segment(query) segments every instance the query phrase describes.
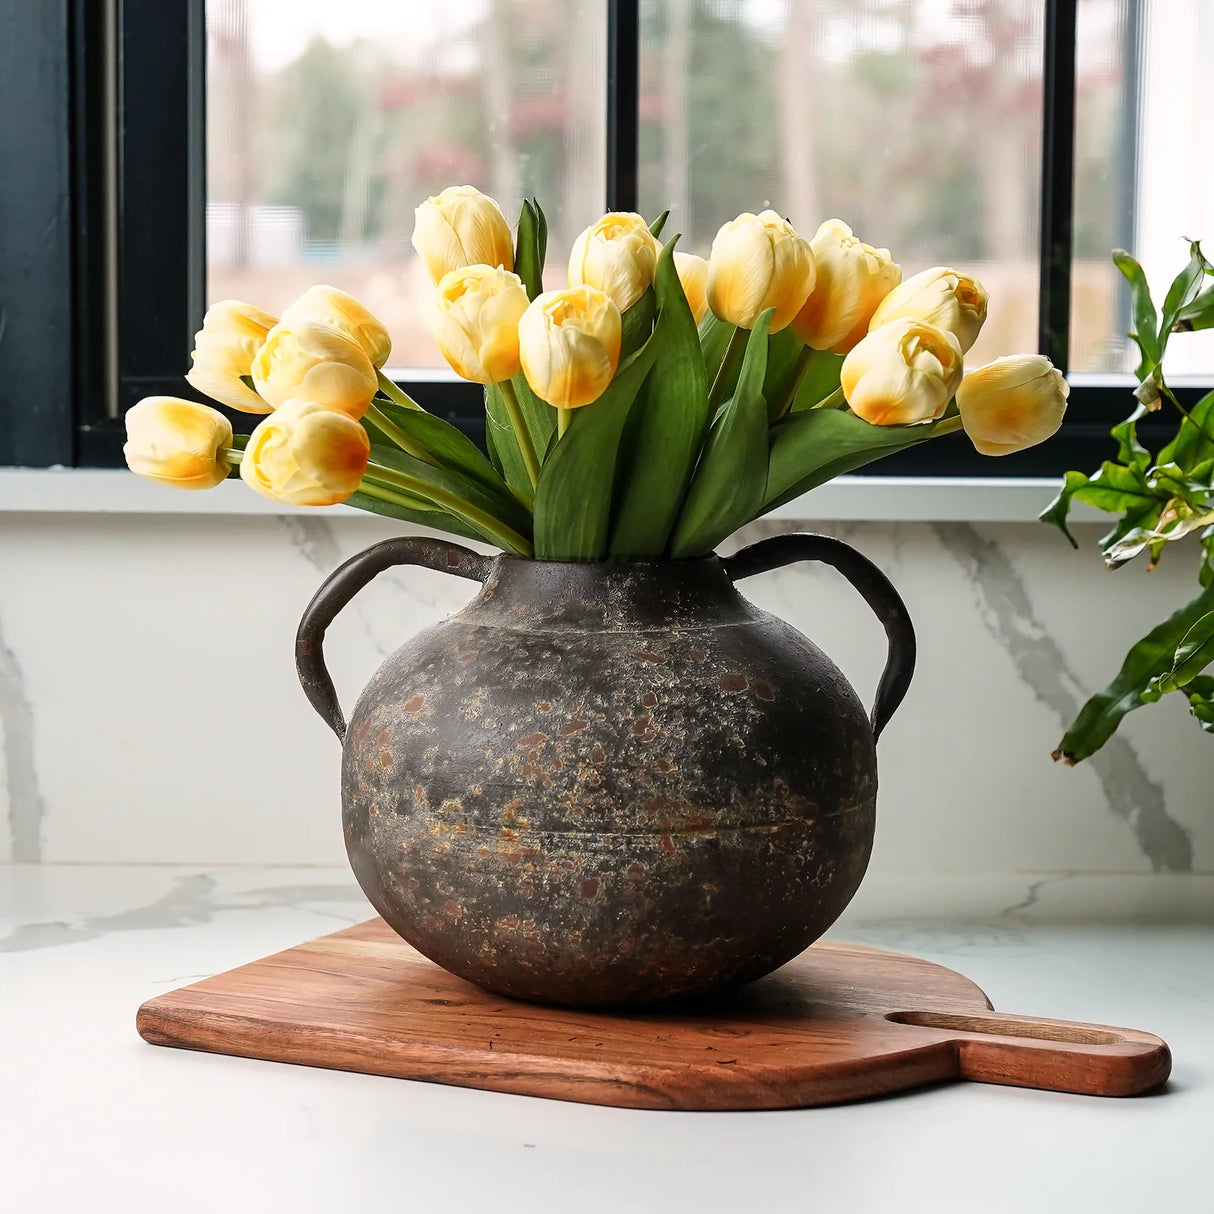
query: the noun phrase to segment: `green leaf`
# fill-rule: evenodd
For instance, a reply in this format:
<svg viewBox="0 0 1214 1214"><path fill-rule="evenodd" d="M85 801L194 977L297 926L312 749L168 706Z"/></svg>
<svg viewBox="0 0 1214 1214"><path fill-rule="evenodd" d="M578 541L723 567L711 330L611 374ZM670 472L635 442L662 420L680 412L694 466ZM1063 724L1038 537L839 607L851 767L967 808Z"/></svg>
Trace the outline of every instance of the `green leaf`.
<svg viewBox="0 0 1214 1214"><path fill-rule="evenodd" d="M1039 520L1057 527L1067 539L1073 548L1078 549L1079 545L1069 528L1067 522L1075 494L1079 489L1088 484L1089 479L1086 474L1075 471L1067 471L1064 476L1064 481L1057 496L1039 515Z"/></svg>
<svg viewBox="0 0 1214 1214"><path fill-rule="evenodd" d="M650 232L655 239L659 238L669 217L670 213L669 209L662 212L659 216L648 225Z"/></svg>
<svg viewBox="0 0 1214 1214"><path fill-rule="evenodd" d="M1179 609L1130 649L1116 678L1102 691L1087 701L1061 741L1055 754L1070 763L1078 762L1098 751L1116 730L1124 716L1149 700L1143 698L1153 680L1171 669L1177 647L1199 618L1214 609L1214 587L1208 587L1192 601Z"/></svg>
<svg viewBox="0 0 1214 1214"><path fill-rule="evenodd" d="M540 274L539 283L539 292L543 290L542 276L544 267L546 263L546 252L548 240L548 223L544 212L538 200L533 197L532 204L536 218L536 244Z"/></svg>
<svg viewBox="0 0 1214 1214"><path fill-rule="evenodd" d="M1177 687L1184 687L1214 662L1214 611L1210 611L1194 622L1176 650L1171 675Z"/></svg>
<svg viewBox="0 0 1214 1214"><path fill-rule="evenodd" d="M1128 252L1118 249L1112 255L1115 264L1129 283L1131 291L1132 310L1135 327L1134 337L1142 352L1142 361L1135 373L1138 379L1145 380L1159 364L1161 357L1157 316L1145 275L1140 264Z"/></svg>
<svg viewBox="0 0 1214 1214"><path fill-rule="evenodd" d="M530 200L524 200L518 221L514 262L514 271L522 281L529 298L533 301L543 290L542 277L544 252L542 248L543 240L541 234L544 229L542 215Z"/></svg>
<svg viewBox="0 0 1214 1214"><path fill-rule="evenodd" d="M1174 463L1186 471L1214 456L1214 448L1201 431L1214 434L1214 390L1201 398L1189 411L1189 420L1183 419L1172 441L1160 451L1158 458L1160 464Z"/></svg>
<svg viewBox="0 0 1214 1214"><path fill-rule="evenodd" d="M659 557L664 551L688 487L707 425L708 383L694 318L680 285L673 257L678 235L665 246L658 261L655 282L662 336L651 371L629 416L623 444L609 549L610 556L637 559Z"/></svg>
<svg viewBox="0 0 1214 1214"><path fill-rule="evenodd" d="M621 316L621 344L620 359L625 359L643 346L653 330L653 322L656 309L656 298L654 288L650 285L642 294Z"/></svg>
<svg viewBox="0 0 1214 1214"><path fill-rule="evenodd" d="M468 477L494 493L509 497L508 487L500 474L474 443L457 428L438 416L390 402L378 401L376 406L425 451L434 457L443 467ZM384 438L371 422L364 418L363 424L373 444L384 444Z"/></svg>
<svg viewBox="0 0 1214 1214"><path fill-rule="evenodd" d="M774 309L769 309L761 315L749 337L734 393L713 422L705 448L674 530L670 553L677 558L702 554L754 517L762 507L767 479L768 449L767 405L761 390L766 372L768 333Z"/></svg>
<svg viewBox="0 0 1214 1214"><path fill-rule="evenodd" d="M1117 461L1128 467L1145 472L1152 462L1150 453L1139 441L1136 428L1138 421L1149 413L1144 405L1139 404L1132 414L1123 421L1111 429L1110 434L1118 445Z"/></svg>
<svg viewBox="0 0 1214 1214"><path fill-rule="evenodd" d="M1214 327L1214 286L1210 286L1199 294L1177 314L1175 331L1192 331L1203 330Z"/></svg>
<svg viewBox="0 0 1214 1214"><path fill-rule="evenodd" d="M1058 496L1039 516L1041 520L1057 526L1075 548L1079 547L1066 523L1073 500L1077 499L1109 513L1123 513L1133 517L1136 525L1154 511L1156 516L1168 499L1168 493L1152 489L1145 479L1145 472L1140 466L1128 467L1107 460L1093 477L1074 471L1067 472ZM1120 526L1102 541L1102 545L1114 543L1126 533Z"/></svg>
<svg viewBox="0 0 1214 1214"><path fill-rule="evenodd" d="M1189 702L1190 711L1197 720L1204 731L1214 733L1214 677L1201 675L1195 678L1182 689Z"/></svg>
<svg viewBox="0 0 1214 1214"><path fill-rule="evenodd" d="M706 311L697 329L708 381L710 388L718 372L727 347L734 331L734 327L719 319L710 311ZM729 385L727 396L732 394L733 385Z"/></svg>
<svg viewBox="0 0 1214 1214"><path fill-rule="evenodd" d="M791 326L786 327L769 338L767 364L763 388L763 394L768 404L769 422L777 420L775 412L784 400L797 367L798 361L805 346L793 332Z"/></svg>
<svg viewBox="0 0 1214 1214"><path fill-rule="evenodd" d="M491 385L485 391L487 444L502 466L502 473L511 488L529 501L533 496L533 491L501 391L497 385ZM521 411L536 453L540 456L547 450L556 428L556 411L533 393L524 376L520 374L511 380L518 398Z"/></svg>
<svg viewBox="0 0 1214 1214"><path fill-rule="evenodd" d="M1106 561L1112 566L1122 565L1149 548L1152 553L1152 567L1157 563L1164 544L1182 539L1193 531L1214 521L1214 510L1197 511L1179 499L1170 499L1164 507L1153 526L1137 525L1114 542L1102 546Z"/></svg>
<svg viewBox="0 0 1214 1214"><path fill-rule="evenodd" d="M840 386L840 372L845 356L823 351L816 351L807 373L798 390L790 411L795 412L813 409L816 404L830 395Z"/></svg>
<svg viewBox="0 0 1214 1214"><path fill-rule="evenodd" d="M383 516L419 524L438 530L485 542L486 537L478 530L463 520L443 511L427 509L420 505L415 510L396 503L385 502L361 492L357 492L346 500L345 504L358 509ZM398 490L392 490L404 497L413 497Z"/></svg>
<svg viewBox="0 0 1214 1214"><path fill-rule="evenodd" d="M1192 301L1201 283L1207 263L1201 252L1200 243L1190 241L1190 261L1172 282L1166 295L1160 320L1159 333L1160 357L1161 362L1169 338L1183 309Z"/></svg>
<svg viewBox="0 0 1214 1214"><path fill-rule="evenodd" d="M532 531L532 521L528 510L498 481L498 488L490 488L477 479L461 471L437 467L415 458L395 447L372 443L371 462L408 474L425 486L432 486L446 493L452 494L490 515L525 538L530 538ZM491 535L478 528L485 539L492 543L499 543ZM446 509L432 505L431 509ZM374 475L373 468L368 475Z"/></svg>
<svg viewBox="0 0 1214 1214"><path fill-rule="evenodd" d="M574 410L566 433L556 442L541 471L535 499L535 554L538 560L600 560L606 553L618 449L626 420L659 349L660 328L637 353L621 364L604 394L592 404Z"/></svg>

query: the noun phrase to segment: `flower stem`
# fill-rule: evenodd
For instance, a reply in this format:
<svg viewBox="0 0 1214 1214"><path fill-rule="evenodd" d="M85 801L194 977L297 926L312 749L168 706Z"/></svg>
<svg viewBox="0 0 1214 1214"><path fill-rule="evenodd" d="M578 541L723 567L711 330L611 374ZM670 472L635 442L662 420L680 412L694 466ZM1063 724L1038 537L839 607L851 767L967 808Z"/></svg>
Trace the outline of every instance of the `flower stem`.
<svg viewBox="0 0 1214 1214"><path fill-rule="evenodd" d="M708 414L711 421L729 388L730 382L735 381L749 336L749 331L736 326L725 351L720 365L710 391L708 401Z"/></svg>
<svg viewBox="0 0 1214 1214"><path fill-rule="evenodd" d="M503 380L497 385L501 392L532 488L536 487L540 469L539 462L525 422L514 386L509 380Z"/></svg>
<svg viewBox="0 0 1214 1214"><path fill-rule="evenodd" d="M805 345L800 352L794 365L792 377L780 401L772 420L777 420L785 415L789 411L804 380L818 352L810 346Z"/></svg>
<svg viewBox="0 0 1214 1214"><path fill-rule="evenodd" d="M374 489L369 495L406 505L412 505L397 498L383 498L382 493L394 488L424 499L470 523L505 550L516 555L528 557L533 555L532 546L526 538L487 512L449 491L403 472L369 463L366 475ZM366 478L360 487L364 491L369 491Z"/></svg>
<svg viewBox="0 0 1214 1214"><path fill-rule="evenodd" d="M951 417L944 418L932 424L930 437L935 437L952 433L963 429L962 419L959 414Z"/></svg>
<svg viewBox="0 0 1214 1214"><path fill-rule="evenodd" d="M573 410L565 408L557 408L557 432L558 440L564 436L570 424Z"/></svg>
<svg viewBox="0 0 1214 1214"><path fill-rule="evenodd" d="M424 411L421 406L399 387L390 377L386 376L382 370L377 369L377 379L380 390L393 401L401 406L419 411Z"/></svg>
<svg viewBox="0 0 1214 1214"><path fill-rule="evenodd" d="M437 466L436 460L420 446L373 403L366 410L365 418L378 430L408 454L426 463Z"/></svg>
<svg viewBox="0 0 1214 1214"><path fill-rule="evenodd" d="M230 467L239 468L243 458L243 451L233 448L225 450L224 456Z"/></svg>

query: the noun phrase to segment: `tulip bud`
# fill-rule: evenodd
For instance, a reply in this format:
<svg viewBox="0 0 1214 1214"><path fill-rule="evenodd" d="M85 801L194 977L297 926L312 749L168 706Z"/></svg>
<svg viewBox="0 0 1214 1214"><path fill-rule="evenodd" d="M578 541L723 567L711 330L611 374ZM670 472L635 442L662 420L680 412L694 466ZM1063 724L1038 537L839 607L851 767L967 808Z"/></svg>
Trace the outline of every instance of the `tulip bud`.
<svg viewBox="0 0 1214 1214"><path fill-rule="evenodd" d="M277 409L256 427L245 449L240 466L240 476L254 490L273 500L295 505L324 506L342 502L356 491L368 464L370 449L369 437L361 424L348 416L308 400L292 400Z"/></svg>
<svg viewBox="0 0 1214 1214"><path fill-rule="evenodd" d="M814 286L805 304L792 321L792 329L800 341L814 349L845 355L868 333L869 322L878 305L901 282L901 268L892 260L888 249L876 249L858 240L847 225L835 218L822 223L810 245L814 258L816 278Z"/></svg>
<svg viewBox="0 0 1214 1214"><path fill-rule="evenodd" d="M125 419L127 441L122 450L128 467L141 477L174 487L193 490L214 488L228 476L230 466L226 456L234 438L231 424L222 414L206 405L173 397L156 396L143 399L126 411Z"/></svg>
<svg viewBox="0 0 1214 1214"><path fill-rule="evenodd" d="M708 308L706 294L708 263L706 259L676 250L673 255L677 273L697 326L700 322Z"/></svg>
<svg viewBox="0 0 1214 1214"><path fill-rule="evenodd" d="M1043 355L1017 355L1002 358L965 375L955 394L963 427L980 454L991 456L1006 455L1040 443L1059 430L1066 409L1069 386L1064 376Z"/></svg>
<svg viewBox="0 0 1214 1214"><path fill-rule="evenodd" d="M775 333L786 327L803 306L815 283L814 257L809 245L777 212L768 209L757 216L746 212L721 227L713 243L708 265L707 303L717 318L745 329L752 329L762 313L770 308L776 308L769 331Z"/></svg>
<svg viewBox="0 0 1214 1214"><path fill-rule="evenodd" d="M496 201L470 186L453 186L428 199L416 209L412 243L436 285L446 273L470 265L481 264L513 270L513 247L509 227Z"/></svg>
<svg viewBox="0 0 1214 1214"><path fill-rule="evenodd" d="M540 294L525 311L519 325L519 341L522 370L532 391L556 408L571 409L594 402L606 390L617 368L621 341L621 313L613 301L602 291L588 285Z"/></svg>
<svg viewBox="0 0 1214 1214"><path fill-rule="evenodd" d="M272 329L253 361L251 374L258 392L275 409L294 399L306 399L358 419L365 413L378 387L376 372L362 346L340 329L320 320L306 319L297 325L289 327L281 322Z"/></svg>
<svg viewBox="0 0 1214 1214"><path fill-rule="evenodd" d="M217 401L244 412L267 413L271 407L243 382L241 377L250 375L252 362L277 320L254 306L238 300L223 300L211 305L204 318L203 328L195 334L195 347L191 356L193 364L185 378L194 388Z"/></svg>
<svg viewBox="0 0 1214 1214"><path fill-rule="evenodd" d="M569 287L584 285L595 287L607 294L622 313L636 302L653 281L658 257L661 247L639 214L626 212L610 212L582 232L574 243L568 266Z"/></svg>
<svg viewBox="0 0 1214 1214"><path fill-rule="evenodd" d="M956 334L964 354L972 347L987 317L988 294L977 280L944 267L936 267L917 274L893 289L876 308L869 325L870 332L880 326L905 317L919 319Z"/></svg>
<svg viewBox="0 0 1214 1214"><path fill-rule="evenodd" d="M518 325L530 302L521 280L512 272L481 265L451 271L442 278L436 290L430 316L431 329L441 352L453 369L464 378L481 384L494 384L512 378L520 372Z"/></svg>
<svg viewBox="0 0 1214 1214"><path fill-rule="evenodd" d="M962 377L962 351L956 335L919 320L903 318L873 330L846 356L840 371L840 386L853 412L872 425L903 425L939 418L945 411Z"/></svg>
<svg viewBox="0 0 1214 1214"><path fill-rule="evenodd" d="M285 310L280 321L290 329L312 320L324 322L338 329L362 347L373 367L380 368L386 363L391 351L391 340L384 324L354 297L334 287L323 285L314 285Z"/></svg>

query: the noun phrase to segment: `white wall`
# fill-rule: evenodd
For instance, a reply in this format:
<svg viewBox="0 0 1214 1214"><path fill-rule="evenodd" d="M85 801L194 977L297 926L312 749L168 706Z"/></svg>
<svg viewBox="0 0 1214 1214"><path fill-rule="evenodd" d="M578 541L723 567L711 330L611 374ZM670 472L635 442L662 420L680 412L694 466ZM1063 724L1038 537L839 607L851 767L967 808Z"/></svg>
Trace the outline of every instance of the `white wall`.
<svg viewBox="0 0 1214 1214"><path fill-rule="evenodd" d="M342 558L396 529L372 518L9 514L0 516L0 859L82 862L341 863L337 744L307 704L295 681L291 646L299 613L320 581ZM892 872L1214 870L1214 740L1199 732L1179 702L1138 712L1101 756L1070 771L1048 757L1083 695L1108 681L1127 645L1194 590L1191 560L1172 552L1157 572L1105 572L1093 545L1099 529L1082 527L1083 551L1074 554L1055 531L1033 524L811 524L844 536L880 564L899 586L917 622L921 645L919 672L907 702L882 739L878 840L874 866ZM379 660L420 626L461 605L474 591L470 583L411 568L383 575L331 631L332 666L348 703ZM829 571L804 567L751 580L748 596L806 631L833 656L868 701L883 659L883 635L860 601ZM795 526L783 521L754 526L745 538Z"/></svg>

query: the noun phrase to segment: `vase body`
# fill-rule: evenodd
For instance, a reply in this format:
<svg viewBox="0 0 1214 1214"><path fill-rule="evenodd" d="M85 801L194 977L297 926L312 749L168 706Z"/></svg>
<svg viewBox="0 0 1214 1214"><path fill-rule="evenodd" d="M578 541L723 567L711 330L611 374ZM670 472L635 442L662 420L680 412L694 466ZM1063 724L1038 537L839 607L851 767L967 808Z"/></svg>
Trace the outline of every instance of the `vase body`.
<svg viewBox="0 0 1214 1214"><path fill-rule="evenodd" d="M375 909L410 945L460 977L507 996L553 1004L603 1008L708 993L761 977L798 954L833 923L861 882L872 848L877 780L873 730L854 690L826 656L794 628L745 601L718 558L632 564L536 562L502 557L486 565L483 589L462 611L411 639L385 661L359 698L346 732L342 768L344 834L352 870Z"/></svg>

